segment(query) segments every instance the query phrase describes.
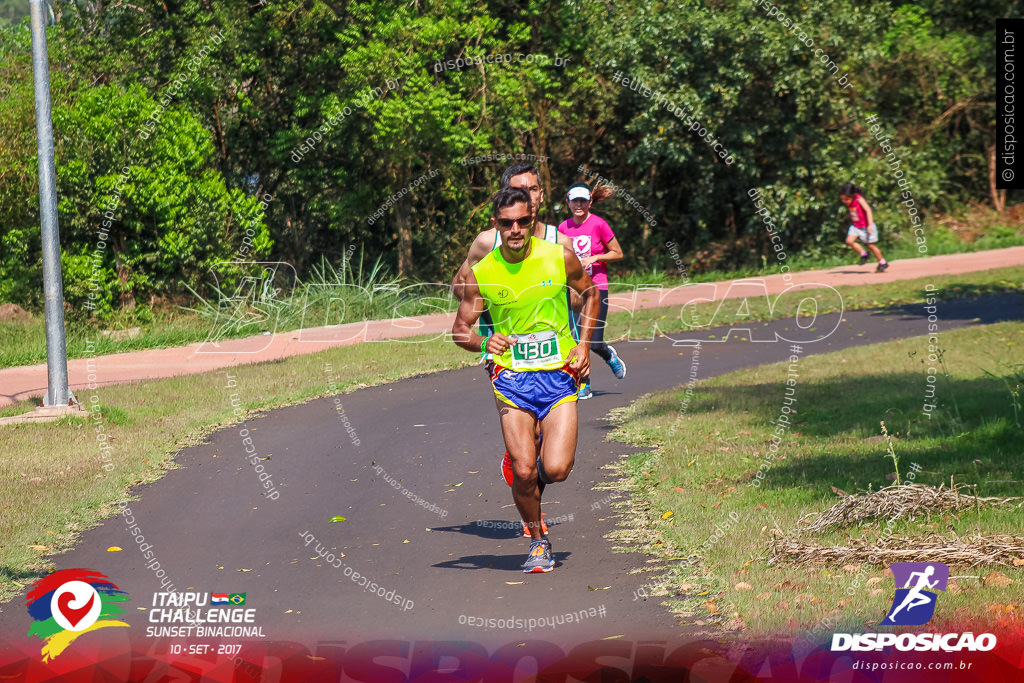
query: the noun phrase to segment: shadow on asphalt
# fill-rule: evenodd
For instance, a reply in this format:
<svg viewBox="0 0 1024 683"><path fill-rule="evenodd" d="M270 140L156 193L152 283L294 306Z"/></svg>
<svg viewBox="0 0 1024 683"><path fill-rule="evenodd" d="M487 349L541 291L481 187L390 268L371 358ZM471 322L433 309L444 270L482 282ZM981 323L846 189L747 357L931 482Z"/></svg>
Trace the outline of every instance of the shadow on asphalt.
<svg viewBox="0 0 1024 683"><path fill-rule="evenodd" d="M434 564L433 567L454 569L471 570L488 569L493 570L512 571L522 574L522 566L526 556L526 548L525 543L523 552L512 555L472 555ZM554 551L552 554L555 561L555 568L559 567L571 556L572 552L564 552Z"/></svg>
<svg viewBox="0 0 1024 683"><path fill-rule="evenodd" d="M851 275L863 275L867 272L876 270L878 264L872 263L869 268L867 265L861 269L853 270L831 270L827 271L828 274Z"/></svg>
<svg viewBox="0 0 1024 683"><path fill-rule="evenodd" d="M493 519L495 520L479 520L466 524L441 527L431 527L431 531L438 531L458 533L475 536L482 538L499 540L519 537L522 531L521 523L513 521Z"/></svg>
<svg viewBox="0 0 1024 683"><path fill-rule="evenodd" d="M491 520L479 520L466 524L441 527L431 527L431 531L460 533L487 539L504 540L522 537L522 522L507 520L489 519ZM555 528L562 522L551 522L548 528ZM546 518L548 513L542 513Z"/></svg>
<svg viewBox="0 0 1024 683"><path fill-rule="evenodd" d="M979 299L960 299L949 301L938 300L935 305L935 314L938 318L939 331L942 331L942 322L954 320L977 321L982 324L990 324L1024 319L1024 296L1009 293L990 296ZM913 317L919 317L930 314L923 303L898 305L872 314L882 316L897 313ZM941 290L938 295L942 295Z"/></svg>

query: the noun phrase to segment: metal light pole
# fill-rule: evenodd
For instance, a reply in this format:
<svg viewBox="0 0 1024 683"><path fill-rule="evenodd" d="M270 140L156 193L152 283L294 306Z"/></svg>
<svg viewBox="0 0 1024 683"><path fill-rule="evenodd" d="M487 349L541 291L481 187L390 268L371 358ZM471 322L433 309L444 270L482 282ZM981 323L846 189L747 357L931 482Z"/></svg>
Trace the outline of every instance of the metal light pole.
<svg viewBox="0 0 1024 683"><path fill-rule="evenodd" d="M37 137L37 147L45 304L48 387L44 402L44 406L67 406L72 398L68 381L59 236L52 124L44 0L30 0L30 16L32 40Z"/></svg>

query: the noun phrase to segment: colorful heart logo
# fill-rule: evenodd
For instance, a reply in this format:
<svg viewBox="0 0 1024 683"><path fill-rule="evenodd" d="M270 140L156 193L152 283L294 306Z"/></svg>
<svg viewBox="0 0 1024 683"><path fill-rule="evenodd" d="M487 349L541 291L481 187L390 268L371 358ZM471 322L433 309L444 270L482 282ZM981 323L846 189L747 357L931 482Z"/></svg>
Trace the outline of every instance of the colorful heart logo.
<svg viewBox="0 0 1024 683"><path fill-rule="evenodd" d="M61 585L55 590L51 599L50 608L53 618L61 628L72 631L83 631L89 629L98 620L102 607L102 600L94 587L88 583L76 580L72 580Z"/></svg>
<svg viewBox="0 0 1024 683"><path fill-rule="evenodd" d="M58 610L68 621L72 627L77 626L89 613L95 600L95 594L90 594L88 600L84 606L79 608L74 608L70 606L71 601L76 600L77 596L70 592L59 594L57 602Z"/></svg>

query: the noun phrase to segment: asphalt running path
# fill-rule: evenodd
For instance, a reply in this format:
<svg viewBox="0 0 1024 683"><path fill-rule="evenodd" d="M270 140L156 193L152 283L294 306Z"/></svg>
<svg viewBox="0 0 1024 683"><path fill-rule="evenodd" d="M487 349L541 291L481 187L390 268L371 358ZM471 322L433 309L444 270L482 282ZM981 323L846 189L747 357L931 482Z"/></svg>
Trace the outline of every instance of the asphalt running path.
<svg viewBox="0 0 1024 683"><path fill-rule="evenodd" d="M688 628L678 625L657 599L633 600L634 592L653 577L629 572L650 567L645 556L615 553L604 535L614 527L616 517L605 507L593 508L608 493L592 487L608 477L600 468L630 449L607 440L609 411L647 393L680 385L689 377L692 343L707 336L619 344L618 351L629 367L626 379L617 382L605 367L595 367L595 398L580 404L581 428L577 464L568 482L548 487L543 508L549 518L566 519L550 531L558 567L550 574L525 575L519 570L529 543L508 527L517 521L509 489L499 477L500 429L487 378L479 366L434 374L337 397L357 434L347 432L331 397L276 410L247 422L255 446L281 497L268 501L250 464L237 426L218 431L203 445L187 449L175 457L178 467L156 482L132 491L142 499L130 505L135 521L176 590L245 593L267 640L312 643L345 640L349 643L383 638L469 641L489 648L530 639L566 645L616 636L632 639L685 640ZM83 534L79 547L56 558L56 569L87 567L102 571L131 595L125 629L104 629L88 636L143 648L164 648L168 643L229 642L233 639L146 638L147 616L161 584L136 548L120 515ZM814 327L818 336L836 328L826 339L801 344L805 355L924 334L921 306L883 315L864 311L824 317ZM716 340L702 345L699 376L703 378L787 358L790 342L754 343L710 329ZM1024 296L1006 295L979 302L943 302L941 332L973 324L1024 318ZM471 626L468 619L543 619L584 611L588 616L579 623L509 629ZM22 644L27 622L21 597L0 607L0 641ZM413 604L406 609L366 591L345 575L342 562ZM756 337L810 335L789 320L757 325ZM227 389L224 375L205 376L211 396L245 395L245 385ZM444 517L415 503L385 480L385 475L446 513ZM337 569L316 553L317 544L339 557Z"/></svg>
<svg viewBox="0 0 1024 683"><path fill-rule="evenodd" d="M221 342L217 344L203 342L183 347L141 351L98 357L94 366L100 368L98 386L106 386L166 377L201 373L233 366L273 360L310 353L337 346L422 335L443 335L451 329L452 314L438 314L429 316L405 317L382 321L356 322ZM889 282L935 275L966 273L1024 264L1024 246L997 250L894 261L886 273L877 273L873 263L861 267L853 264L827 270L792 273L789 281L782 274L759 278L676 287L672 289L640 289L611 296L610 307L611 312L666 306L681 306L693 300L718 300L751 295L778 294L789 286L800 285L806 288ZM46 364L0 370L0 406L45 395L47 384ZM69 360L69 380L72 391L84 391L88 385L87 359ZM424 296L436 295L444 286L424 289Z"/></svg>

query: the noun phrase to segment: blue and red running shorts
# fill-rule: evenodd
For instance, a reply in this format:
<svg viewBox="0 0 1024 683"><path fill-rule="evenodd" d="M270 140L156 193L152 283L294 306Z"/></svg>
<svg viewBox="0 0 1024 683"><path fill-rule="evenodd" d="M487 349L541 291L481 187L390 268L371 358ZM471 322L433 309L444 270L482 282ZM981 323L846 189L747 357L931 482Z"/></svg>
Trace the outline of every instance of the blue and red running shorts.
<svg viewBox="0 0 1024 683"><path fill-rule="evenodd" d="M548 370L514 371L496 364L491 379L494 392L498 400L515 407L532 412L542 421L555 406L577 400L578 380L575 374L567 365L560 369Z"/></svg>

